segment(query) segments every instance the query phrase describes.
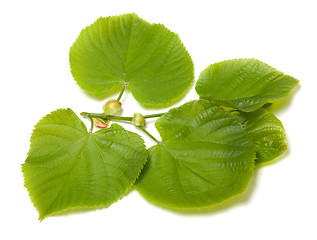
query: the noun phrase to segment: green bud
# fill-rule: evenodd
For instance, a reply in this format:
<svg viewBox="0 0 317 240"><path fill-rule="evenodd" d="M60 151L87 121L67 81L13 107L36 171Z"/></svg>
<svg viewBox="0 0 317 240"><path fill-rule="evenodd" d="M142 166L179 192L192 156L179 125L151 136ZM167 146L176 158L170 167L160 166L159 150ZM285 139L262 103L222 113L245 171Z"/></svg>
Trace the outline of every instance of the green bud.
<svg viewBox="0 0 317 240"><path fill-rule="evenodd" d="M146 122L145 123L145 119L143 115L139 113L134 113L132 120L132 123L137 126L145 126Z"/></svg>
<svg viewBox="0 0 317 240"><path fill-rule="evenodd" d="M121 109L121 102L120 102L115 99L110 99L104 104L103 109L105 115L111 115L117 112Z"/></svg>

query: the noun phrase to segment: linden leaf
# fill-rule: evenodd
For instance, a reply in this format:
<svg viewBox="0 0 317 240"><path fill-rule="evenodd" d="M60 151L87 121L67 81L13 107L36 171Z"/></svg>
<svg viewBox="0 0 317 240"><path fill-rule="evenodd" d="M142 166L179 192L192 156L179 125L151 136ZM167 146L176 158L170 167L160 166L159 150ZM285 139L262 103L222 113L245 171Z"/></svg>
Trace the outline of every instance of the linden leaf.
<svg viewBox="0 0 317 240"><path fill-rule="evenodd" d="M236 118L215 104L204 100L189 102L177 108L172 109L157 120L156 126L162 138L161 142L149 149L148 162L136 184L136 188L146 199L160 205L176 208L194 208L208 206L215 204L242 193L246 188L252 176L253 172L255 153L242 126Z"/></svg>
<svg viewBox="0 0 317 240"><path fill-rule="evenodd" d="M114 124L108 129L103 129L93 133L88 133L86 127L71 109L59 109L46 116L36 124L35 129L31 138L31 144L27 159L22 166L22 170L24 175L25 185L28 190L32 201L39 213L40 220L69 208L83 207L94 208L107 207L125 195L129 188L134 183L146 161L147 155L144 143L140 136L134 133L128 132L118 125Z"/></svg>
<svg viewBox="0 0 317 240"><path fill-rule="evenodd" d="M274 100L286 97L293 88L298 84L298 80L281 72L258 60L254 59L234 59L216 63L211 65L201 72L200 76L196 84L196 91L200 97L222 102L220 103L247 112L256 110L265 104Z"/></svg>
<svg viewBox="0 0 317 240"><path fill-rule="evenodd" d="M126 15L115 16L104 18L99 18L96 22L82 30L80 34L70 50L70 65L73 76L81 88L94 95L101 95L106 93L116 86L125 84L128 85L135 99L142 104L152 106L162 106L169 105L179 99L188 90L192 83L194 78L193 62L181 41L178 35L170 31L161 24L151 24L138 17L136 14L124 14Z"/></svg>
<svg viewBox="0 0 317 240"><path fill-rule="evenodd" d="M274 114L264 109L260 109L253 112L245 113L241 112L240 114L236 115L243 125L246 130L249 137L253 143L254 143L257 157L256 164L262 163L270 161L274 159L286 151L287 147L287 141L285 131L281 122Z"/></svg>

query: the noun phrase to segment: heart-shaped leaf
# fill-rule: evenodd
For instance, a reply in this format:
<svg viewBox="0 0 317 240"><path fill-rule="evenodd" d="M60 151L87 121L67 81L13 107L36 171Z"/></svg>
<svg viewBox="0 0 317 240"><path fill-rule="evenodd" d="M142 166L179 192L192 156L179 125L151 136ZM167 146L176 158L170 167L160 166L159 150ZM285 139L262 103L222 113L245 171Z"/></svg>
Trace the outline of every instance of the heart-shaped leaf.
<svg viewBox="0 0 317 240"><path fill-rule="evenodd" d="M248 140L242 126L236 118L214 103L203 100L189 102L177 108L172 109L157 120L156 126L162 138L160 143L150 148L148 162L136 184L136 189L147 199L160 205L176 208L192 208L208 206L225 200L242 193L246 188L253 173L255 153L251 144Z"/></svg>
<svg viewBox="0 0 317 240"><path fill-rule="evenodd" d="M257 164L267 162L273 160L287 150L287 141L285 131L281 122L274 114L264 109L260 109L253 112L246 113L242 112L236 115L243 125L250 139L254 143L257 157L255 163Z"/></svg>
<svg viewBox="0 0 317 240"><path fill-rule="evenodd" d="M281 72L258 60L254 59L234 59L216 63L211 65L201 72L200 76L196 84L196 91L200 97L210 99L221 102L221 104L236 108L247 112L256 110L265 104L274 100L286 97L293 88L298 84L298 80Z"/></svg>
<svg viewBox="0 0 317 240"><path fill-rule="evenodd" d="M169 105L179 99L189 88L194 78L193 62L181 41L178 35L172 32L160 24L151 24L138 17L136 14L124 14L126 15L115 16L104 18L99 18L96 22L82 30L76 41L70 49L70 65L72 74L78 85L88 92L94 95L100 95L108 92L113 88L119 85L127 84L136 100L145 105L154 106L162 106Z"/></svg>
<svg viewBox="0 0 317 240"><path fill-rule="evenodd" d="M135 181L146 161L147 155L144 143L140 136L134 133L128 132L118 125L114 124L108 129L103 129L93 133L88 133L84 124L75 114L71 109L60 109L46 116L41 120L37 124L31 138L31 146L26 161L22 166L22 170L24 175L25 185L29 192L32 201L39 213L39 218L43 219L51 215L67 209L79 207L97 208L109 206L123 196Z"/></svg>

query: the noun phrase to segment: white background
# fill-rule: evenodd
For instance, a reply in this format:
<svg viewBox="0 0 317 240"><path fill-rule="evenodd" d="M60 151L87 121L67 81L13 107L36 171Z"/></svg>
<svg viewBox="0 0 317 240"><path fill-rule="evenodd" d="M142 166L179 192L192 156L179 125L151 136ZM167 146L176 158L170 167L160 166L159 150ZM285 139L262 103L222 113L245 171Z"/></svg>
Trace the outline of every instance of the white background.
<svg viewBox="0 0 317 240"><path fill-rule="evenodd" d="M317 170L315 105L317 92L316 75L317 57L317 8L312 1L242 1L172 1L122 1L118 0L104 1L57 1L11 1L0 2L0 87L1 121L0 150L1 155L0 176L0 239L187 239L317 239L316 227L317 219L316 174ZM284 124L289 141L289 151L272 164L255 169L255 174L247 190L243 195L207 210L187 213L167 210L156 206L146 201L135 190L107 209L50 217L39 223L37 214L23 185L21 166L25 159L29 148L29 139L34 126L41 117L58 108L72 108L78 115L81 111L100 112L104 100L90 97L77 86L70 73L67 52L82 28L89 25L101 16L115 15L133 12L150 22L161 23L179 35L193 59L195 66L195 81L203 69L212 63L233 58L254 57L300 80L300 86L293 92L293 96L277 104L274 111ZM125 93L123 98L124 116L131 116L133 112L152 113L166 110L143 109L129 94ZM154 143L132 126L125 124L126 129L137 132L145 138L148 147ZM193 89L178 105L198 97ZM147 129L159 138L151 120Z"/></svg>

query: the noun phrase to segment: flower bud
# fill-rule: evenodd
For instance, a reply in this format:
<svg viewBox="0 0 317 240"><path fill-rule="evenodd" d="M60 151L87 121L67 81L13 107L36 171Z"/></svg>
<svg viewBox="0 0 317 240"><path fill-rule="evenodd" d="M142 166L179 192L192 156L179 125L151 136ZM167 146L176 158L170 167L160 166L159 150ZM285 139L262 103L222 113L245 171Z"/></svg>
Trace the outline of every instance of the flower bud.
<svg viewBox="0 0 317 240"><path fill-rule="evenodd" d="M145 126L146 122L145 123L145 119L143 115L139 113L134 113L134 115L132 119L132 123L137 126Z"/></svg>
<svg viewBox="0 0 317 240"><path fill-rule="evenodd" d="M99 128L107 128L109 126L110 122L110 120L106 120L99 118L93 118L94 125Z"/></svg>
<svg viewBox="0 0 317 240"><path fill-rule="evenodd" d="M103 109L105 115L111 115L117 112L121 109L121 102L118 101L114 99L110 99L104 104Z"/></svg>

